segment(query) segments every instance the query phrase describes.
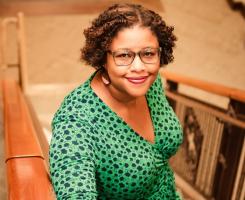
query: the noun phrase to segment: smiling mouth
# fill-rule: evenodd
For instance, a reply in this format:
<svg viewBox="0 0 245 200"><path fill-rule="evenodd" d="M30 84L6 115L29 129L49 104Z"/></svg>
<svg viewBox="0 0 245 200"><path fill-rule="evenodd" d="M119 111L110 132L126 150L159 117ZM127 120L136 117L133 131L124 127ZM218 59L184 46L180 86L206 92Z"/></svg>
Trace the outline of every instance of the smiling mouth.
<svg viewBox="0 0 245 200"><path fill-rule="evenodd" d="M128 81L134 84L141 84L145 82L147 80L148 76L142 76L140 77L131 77L127 78Z"/></svg>

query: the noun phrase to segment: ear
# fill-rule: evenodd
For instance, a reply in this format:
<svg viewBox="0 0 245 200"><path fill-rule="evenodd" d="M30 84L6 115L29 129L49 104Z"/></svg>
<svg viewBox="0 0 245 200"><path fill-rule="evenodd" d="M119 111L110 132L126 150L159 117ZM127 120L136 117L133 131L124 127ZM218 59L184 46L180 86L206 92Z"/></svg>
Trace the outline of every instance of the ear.
<svg viewBox="0 0 245 200"><path fill-rule="evenodd" d="M105 75L103 74L101 75L102 81L105 85L109 85L110 84L110 80L108 79L106 79L110 77L105 78Z"/></svg>
<svg viewBox="0 0 245 200"><path fill-rule="evenodd" d="M108 74L107 71L106 65L103 66L103 72L102 70L101 77L102 81L105 85L109 85L111 82Z"/></svg>

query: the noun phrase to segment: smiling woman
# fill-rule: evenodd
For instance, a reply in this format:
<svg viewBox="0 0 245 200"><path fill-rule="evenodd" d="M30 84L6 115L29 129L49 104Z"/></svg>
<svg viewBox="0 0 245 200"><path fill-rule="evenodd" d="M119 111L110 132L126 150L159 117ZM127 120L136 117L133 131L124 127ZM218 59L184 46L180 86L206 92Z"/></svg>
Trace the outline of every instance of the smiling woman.
<svg viewBox="0 0 245 200"><path fill-rule="evenodd" d="M168 160L177 150L182 140L182 131L179 122L164 95L159 71L160 67L173 61L172 49L174 45L175 38L172 27L168 27L158 14L139 5L129 4L115 4L106 10L93 21L91 27L85 30L86 43L82 51L82 58L89 64L97 69L86 82L77 88L68 95L55 115L52 123L53 129L53 134L50 147L50 167L52 180L58 199L138 199L161 200L180 199L175 188L173 173L168 164Z"/></svg>

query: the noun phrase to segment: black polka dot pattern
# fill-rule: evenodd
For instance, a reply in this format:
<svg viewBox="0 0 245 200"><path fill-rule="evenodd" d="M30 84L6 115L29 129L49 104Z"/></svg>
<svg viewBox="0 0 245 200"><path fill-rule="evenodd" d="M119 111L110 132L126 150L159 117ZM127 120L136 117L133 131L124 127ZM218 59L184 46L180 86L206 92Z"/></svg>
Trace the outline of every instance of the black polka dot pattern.
<svg viewBox="0 0 245 200"><path fill-rule="evenodd" d="M125 200L129 199L136 200L173 200L180 199L179 195L176 193L173 173L168 164L168 159L177 151L178 147L182 141L182 131L179 123L174 113L163 94L161 79L159 75L149 90L146 95L155 131L155 143L151 144L139 135L131 128L94 93L90 86L91 81L95 74L93 74L86 82L68 95L64 100L60 108L56 113L52 123L53 133L50 148L50 169L52 182L58 199L82 199L89 200L94 199Z"/></svg>

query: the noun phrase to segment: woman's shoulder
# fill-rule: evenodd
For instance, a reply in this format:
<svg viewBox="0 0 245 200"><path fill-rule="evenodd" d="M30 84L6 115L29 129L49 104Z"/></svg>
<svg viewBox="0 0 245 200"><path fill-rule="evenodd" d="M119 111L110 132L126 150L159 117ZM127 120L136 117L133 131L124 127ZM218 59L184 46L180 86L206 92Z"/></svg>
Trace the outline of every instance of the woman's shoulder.
<svg viewBox="0 0 245 200"><path fill-rule="evenodd" d="M89 79L82 84L69 93L64 99L55 114L52 123L55 123L59 121L63 121L88 120L86 119L89 115L86 114L90 109L93 105L95 100L95 96L90 85L90 79Z"/></svg>

